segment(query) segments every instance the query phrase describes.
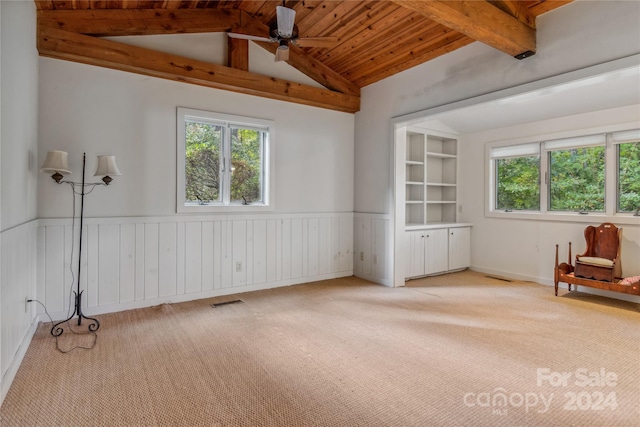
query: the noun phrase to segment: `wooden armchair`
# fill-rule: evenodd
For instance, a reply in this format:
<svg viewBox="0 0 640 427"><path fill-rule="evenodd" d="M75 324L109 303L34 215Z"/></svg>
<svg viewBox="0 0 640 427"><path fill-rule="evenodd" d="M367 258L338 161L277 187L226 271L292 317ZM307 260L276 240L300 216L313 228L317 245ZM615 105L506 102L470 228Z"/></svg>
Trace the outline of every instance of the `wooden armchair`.
<svg viewBox="0 0 640 427"><path fill-rule="evenodd" d="M585 253L580 255L576 255L574 273L575 277L579 277L610 282L620 278L622 274L620 255L621 236L622 228L617 228L613 223L604 223L597 227L587 226L584 233L587 247Z"/></svg>

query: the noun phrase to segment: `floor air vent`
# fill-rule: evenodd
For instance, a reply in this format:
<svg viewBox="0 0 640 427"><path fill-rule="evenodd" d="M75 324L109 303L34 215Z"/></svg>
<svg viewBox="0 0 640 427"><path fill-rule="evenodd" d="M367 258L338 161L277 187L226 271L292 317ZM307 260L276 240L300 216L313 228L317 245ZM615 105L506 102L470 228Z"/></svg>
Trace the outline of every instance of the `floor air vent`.
<svg viewBox="0 0 640 427"><path fill-rule="evenodd" d="M212 307L215 308L222 306L239 303L242 303L243 301L239 299L235 300L227 301L224 302L216 303L211 304Z"/></svg>
<svg viewBox="0 0 640 427"><path fill-rule="evenodd" d="M504 278L495 276L491 276L487 275L485 277L501 281L512 283L513 281L509 279Z"/></svg>

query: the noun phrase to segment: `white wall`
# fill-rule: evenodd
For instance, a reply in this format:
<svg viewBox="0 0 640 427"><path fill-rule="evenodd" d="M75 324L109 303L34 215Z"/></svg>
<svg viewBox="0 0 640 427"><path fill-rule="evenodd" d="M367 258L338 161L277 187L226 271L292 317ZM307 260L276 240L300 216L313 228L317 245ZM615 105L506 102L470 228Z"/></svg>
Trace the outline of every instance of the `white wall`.
<svg viewBox="0 0 640 427"><path fill-rule="evenodd" d="M390 273L392 267L391 260L388 255L392 237L390 234L390 219L389 215L376 214L367 214L359 213L354 215L354 239L353 243L354 261L354 275L381 284L388 286L392 286L392 279Z"/></svg>
<svg viewBox="0 0 640 427"><path fill-rule="evenodd" d="M640 53L640 27L636 24L640 13L640 1L584 1L579 0L537 18L537 55L518 61L503 53L477 42L366 87L362 91L362 109L356 114L355 169L355 212L390 213L393 205L391 198L390 156L392 152L391 118L489 93L635 54Z"/></svg>
<svg viewBox="0 0 640 427"><path fill-rule="evenodd" d="M460 164L465 180L462 197L465 201L465 220L473 223L472 264L476 270L548 284L553 284L555 245L559 243L561 263L567 261L568 243L572 242L573 255L583 253L585 248L584 229L587 225L597 225L606 221L617 223L616 217L585 218L589 222L509 219L485 217L485 208L487 201L485 186L488 178L486 174L485 147L486 143L532 137L538 137L543 140L550 135L579 130L613 126L634 122L640 127L640 106L635 105L570 116L462 135L459 140L462 148ZM640 219L627 216L619 226L623 228L623 238L621 251L623 276L640 276Z"/></svg>
<svg viewBox="0 0 640 427"><path fill-rule="evenodd" d="M82 152L87 151L87 181L93 181L96 154L115 154L121 173L108 188L100 187L85 197L85 221L81 283L87 312L93 314L173 301L180 301L348 275L353 274L353 115L345 113L213 89L48 58L40 58L39 163L51 149L68 151L72 180L80 180ZM183 107L274 120L276 129L270 141L273 159L273 212L220 215L176 214L176 107ZM71 258L72 242L71 228L72 194L67 186L58 186L46 174L39 174L38 213L40 219L38 293L46 296L46 305L56 318L65 318L72 282L67 266L77 264L77 252ZM184 45L183 56L190 56L188 50L201 44ZM148 45L155 43L153 37L143 40Z"/></svg>
<svg viewBox="0 0 640 427"><path fill-rule="evenodd" d="M392 168L393 148L392 119L398 117L509 88L640 53L640 29L637 25L637 18L640 14L640 2L594 2L580 0L541 16L537 20L537 54L530 58L519 61L480 43L474 43L451 53L362 89L362 109L356 114L355 139L355 215L365 212L393 216L394 205ZM470 208L473 202L466 200L480 182L476 174L469 174L463 166L459 186L461 196L459 202L465 206L459 221L470 222L483 212L484 204ZM483 228L487 223L474 224L471 241L484 245L484 253L490 256L495 248L500 253L495 239L487 238L491 231ZM548 262L524 257L518 262L531 264L523 275L544 282L549 278ZM518 233L504 233L500 242L513 250L519 242ZM481 162L482 157L467 152L462 146L460 156L472 162ZM517 273L518 267L498 266L496 261L492 266L505 273ZM545 227L528 221L525 225L509 223L508 227L538 228ZM571 229L570 234L585 226L564 225ZM480 193L473 193L479 198L485 193L483 187ZM539 247L545 247L549 242L539 241ZM472 266L481 261L472 258ZM482 116L478 115L476 119L482 121ZM394 258L388 251L386 256Z"/></svg>
<svg viewBox="0 0 640 427"><path fill-rule="evenodd" d="M35 5L19 1L3 1L2 32L2 170L1 194L3 198L1 220L1 229L5 230L36 218L37 138L38 60L35 44Z"/></svg>
<svg viewBox="0 0 640 427"><path fill-rule="evenodd" d="M122 43L155 50L219 65L227 66L228 35L224 33L188 33L181 34L142 36L129 36L107 37L107 39ZM270 51L265 50L254 43L249 42L249 71L294 82L316 87L323 86L283 61L275 62L274 57L276 46Z"/></svg>
<svg viewBox="0 0 640 427"><path fill-rule="evenodd" d="M36 20L35 6L33 2L1 1L0 6L1 99L0 170L1 193L0 224L0 366L1 402L4 398L34 332L35 309L25 303L26 297L35 298L36 268L36 181L38 68L38 56L35 48Z"/></svg>
<svg viewBox="0 0 640 427"><path fill-rule="evenodd" d="M354 115L175 82L59 60L40 58L39 151L38 162L42 162L48 150L60 149L68 152L72 179L80 180L82 152L86 151L89 176L95 171L95 156L99 154L114 154L123 176L117 177L110 188L98 188L86 199L85 216L93 217L174 215L176 211L176 107L184 107L275 120L276 132L272 144L272 153L275 158L274 187L275 212L353 212L353 138ZM71 192L66 188L57 187L49 177L39 173L38 216L42 218L69 217L71 212Z"/></svg>

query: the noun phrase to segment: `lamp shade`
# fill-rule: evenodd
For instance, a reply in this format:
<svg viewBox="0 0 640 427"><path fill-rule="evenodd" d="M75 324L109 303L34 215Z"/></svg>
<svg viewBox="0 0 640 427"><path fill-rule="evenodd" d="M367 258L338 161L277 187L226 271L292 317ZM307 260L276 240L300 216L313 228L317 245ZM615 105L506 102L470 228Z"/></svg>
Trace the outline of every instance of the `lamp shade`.
<svg viewBox="0 0 640 427"><path fill-rule="evenodd" d="M55 150L53 151L49 151L45 160L40 170L42 172L56 172L65 175L72 173L70 172L68 164L68 156L67 152Z"/></svg>
<svg viewBox="0 0 640 427"><path fill-rule="evenodd" d="M117 176L122 174L118 169L116 163L115 156L110 156L104 155L106 156L98 156L98 164L97 169L94 176Z"/></svg>

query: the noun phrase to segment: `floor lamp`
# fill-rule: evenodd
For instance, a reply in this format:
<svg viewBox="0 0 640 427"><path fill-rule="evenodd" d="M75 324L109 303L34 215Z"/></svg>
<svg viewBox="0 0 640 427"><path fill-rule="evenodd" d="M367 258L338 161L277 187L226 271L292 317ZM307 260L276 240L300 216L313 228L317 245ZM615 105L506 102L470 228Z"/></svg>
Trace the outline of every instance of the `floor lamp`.
<svg viewBox="0 0 640 427"><path fill-rule="evenodd" d="M66 151L55 151L49 151L40 171L49 173L53 171L52 178L59 184L69 184L72 188L74 194L79 194L81 198L79 242L78 251L78 262L75 297L75 306L74 311L68 318L53 325L51 330L51 334L56 337L61 335L65 331L60 325L70 320L77 315L78 319L78 325L81 325L82 318L89 320L88 330L92 332L96 331L100 325L97 319L88 317L83 314L81 302L82 298L82 292L80 288L82 249L82 242L84 207L84 198L87 193L87 188L91 188L90 193L95 186L102 185L108 186L112 180L111 176L116 176L121 174L117 167L115 160L115 156L98 156L98 166L94 176L102 176L102 182L90 183L85 183L86 153L83 153L82 175L82 179L81 183L63 180L64 175L71 174L68 165L68 155Z"/></svg>

